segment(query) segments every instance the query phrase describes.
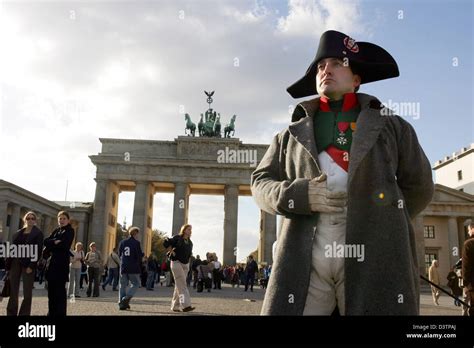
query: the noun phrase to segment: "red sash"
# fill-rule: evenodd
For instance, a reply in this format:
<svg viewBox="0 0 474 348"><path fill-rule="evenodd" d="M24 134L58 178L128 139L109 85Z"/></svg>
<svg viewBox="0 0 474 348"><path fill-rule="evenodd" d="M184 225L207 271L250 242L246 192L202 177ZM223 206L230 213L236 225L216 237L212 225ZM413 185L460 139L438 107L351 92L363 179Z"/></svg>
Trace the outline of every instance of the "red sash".
<svg viewBox="0 0 474 348"><path fill-rule="evenodd" d="M347 151L339 149L333 145L329 145L325 150L334 161L343 169L348 173L349 163L349 154ZM358 101L355 93L348 93L344 95L342 111L348 111L350 110L358 105ZM331 111L329 103L329 99L325 97L321 97L319 106L321 111L325 112L329 112ZM338 127L340 131L345 132L349 126L349 122L339 122Z"/></svg>

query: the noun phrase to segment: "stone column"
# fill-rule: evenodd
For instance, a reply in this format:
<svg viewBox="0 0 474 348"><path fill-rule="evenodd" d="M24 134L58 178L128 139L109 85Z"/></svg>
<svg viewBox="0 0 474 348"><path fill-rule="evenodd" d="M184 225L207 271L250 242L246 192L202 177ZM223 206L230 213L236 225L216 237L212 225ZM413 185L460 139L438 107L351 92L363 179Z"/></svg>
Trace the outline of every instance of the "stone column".
<svg viewBox="0 0 474 348"><path fill-rule="evenodd" d="M273 248L273 244L276 240L276 226L277 222L276 215L272 215L265 212L266 211L260 210L260 238L258 258L259 258L258 262L265 262L268 264L273 264L273 255L272 250Z"/></svg>
<svg viewBox="0 0 474 348"><path fill-rule="evenodd" d="M461 251L459 244L458 230L458 226L456 217L449 217L448 222L448 236L450 263L449 268L455 264L461 256L462 249Z"/></svg>
<svg viewBox="0 0 474 348"><path fill-rule="evenodd" d="M150 183L146 182L137 182L135 190L134 209L133 216L133 226L140 227L140 233L138 236L141 243L142 250L146 255L150 252L149 247L152 244L149 241L151 237L152 219L153 191L153 187Z"/></svg>
<svg viewBox="0 0 474 348"><path fill-rule="evenodd" d="M12 204L12 212L10 220L10 225L8 239L10 242L13 235L19 228L20 224L19 219L20 221L20 214L21 208L20 206L16 204Z"/></svg>
<svg viewBox="0 0 474 348"><path fill-rule="evenodd" d="M51 225L52 225L53 218L52 217L47 215L43 215L43 221L44 219L43 226L43 233L45 237L49 236L53 229Z"/></svg>
<svg viewBox="0 0 474 348"><path fill-rule="evenodd" d="M415 236L417 254L419 271L421 275L425 276L426 271L425 266L425 252L424 229L423 215L418 215L413 221L413 225Z"/></svg>
<svg viewBox="0 0 474 348"><path fill-rule="evenodd" d="M85 239L85 230L86 220L85 222L86 215L84 214L78 222L78 227L76 233L76 239L75 237L76 242L80 242L84 244L86 242Z"/></svg>
<svg viewBox="0 0 474 348"><path fill-rule="evenodd" d="M224 231L223 254L223 263L227 265L235 265L236 261L237 234L238 216L238 195L239 193L237 185L227 185L225 189L224 208Z"/></svg>
<svg viewBox="0 0 474 348"><path fill-rule="evenodd" d="M97 249L104 252L103 247L104 242L103 240L106 233L107 219L107 209L106 209L108 189L108 181L103 179L96 179L96 188L93 209L92 226L89 237L87 243L94 241L97 245ZM84 250L87 251L88 249L86 245L84 245Z"/></svg>
<svg viewBox="0 0 474 348"><path fill-rule="evenodd" d="M8 239L8 230L7 226L8 210L8 202L6 201L1 201L0 204L0 242L7 241Z"/></svg>
<svg viewBox="0 0 474 348"><path fill-rule="evenodd" d="M188 222L189 195L189 186L185 183L175 183L174 203L173 208L173 221L172 234L173 236L178 234L181 227Z"/></svg>

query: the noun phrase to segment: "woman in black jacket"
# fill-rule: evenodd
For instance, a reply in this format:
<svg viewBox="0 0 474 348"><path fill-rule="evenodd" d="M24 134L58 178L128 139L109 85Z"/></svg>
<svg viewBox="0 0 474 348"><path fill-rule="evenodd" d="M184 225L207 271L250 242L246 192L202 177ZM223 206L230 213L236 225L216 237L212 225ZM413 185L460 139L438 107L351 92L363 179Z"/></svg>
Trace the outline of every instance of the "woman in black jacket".
<svg viewBox="0 0 474 348"><path fill-rule="evenodd" d="M165 239L164 244L163 244L171 260L171 270L173 274L175 282L175 287L171 305L171 309L176 312L179 312L181 307L183 312L188 312L193 310L196 308L191 306L191 301L189 292L187 288L186 279L189 269L189 261L192 254L193 243L191 242L190 238L192 231L192 225L186 224L181 227L179 234L170 239Z"/></svg>
<svg viewBox="0 0 474 348"><path fill-rule="evenodd" d="M47 254L48 260L45 276L48 283L48 316L66 316L67 310L67 301L66 284L69 279L70 250L74 237L75 233L69 222L70 217L67 211L60 211L57 216L59 226L53 231L49 237L44 240L44 253Z"/></svg>
<svg viewBox="0 0 474 348"><path fill-rule="evenodd" d="M6 259L5 268L9 275L10 283L10 295L7 307L7 316L28 316L31 314L32 294L38 259L41 255L43 240L43 233L36 225L37 217L34 212L30 211L25 214L23 220L25 226L14 234L12 244L20 250L24 250L27 254L9 258ZM23 282L23 300L18 313L18 302L20 283L21 279ZM18 248L21 244L23 246Z"/></svg>

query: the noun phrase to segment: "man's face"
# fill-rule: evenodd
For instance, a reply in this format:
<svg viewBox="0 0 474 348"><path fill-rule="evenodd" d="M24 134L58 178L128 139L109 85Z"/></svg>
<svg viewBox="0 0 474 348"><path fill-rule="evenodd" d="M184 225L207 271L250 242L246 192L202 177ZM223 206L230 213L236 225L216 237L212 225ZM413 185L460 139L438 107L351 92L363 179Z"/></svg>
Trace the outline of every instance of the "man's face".
<svg viewBox="0 0 474 348"><path fill-rule="evenodd" d="M344 94L354 92L355 88L360 85L361 80L359 76L353 74L349 66L343 62L343 60L335 58L325 58L318 62L317 66L316 87L319 95L326 97L332 100L340 100Z"/></svg>
<svg viewBox="0 0 474 348"><path fill-rule="evenodd" d="M474 235L474 225L473 227L469 227L469 231L468 232L469 236L473 237Z"/></svg>

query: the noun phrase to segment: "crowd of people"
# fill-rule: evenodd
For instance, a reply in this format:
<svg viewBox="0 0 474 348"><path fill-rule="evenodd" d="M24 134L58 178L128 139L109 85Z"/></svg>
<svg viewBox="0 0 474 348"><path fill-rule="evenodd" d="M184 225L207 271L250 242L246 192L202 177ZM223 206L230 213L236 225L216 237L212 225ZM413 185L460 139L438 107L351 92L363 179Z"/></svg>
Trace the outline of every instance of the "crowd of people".
<svg viewBox="0 0 474 348"><path fill-rule="evenodd" d="M272 268L271 264L259 267L252 255L248 256L246 264L222 265L215 252L207 252L204 258L192 255L193 245L191 240L192 226L188 224L183 225L179 233L171 238L165 238L163 245L166 249L166 257L160 261L152 254L145 257L138 238L140 231L139 227L131 226L128 230L128 238L123 240L105 258L97 248L95 242L90 243L86 253L82 242L76 242L72 251L71 249L75 236L68 211L60 211L57 216L58 226L45 239L42 231L36 225L37 215L30 210L23 217L24 226L12 236L12 245L31 245L42 251L40 257L36 259L25 257L0 258L0 279L7 279L9 298L7 306L7 316L30 315L31 311L34 283L37 279L40 284L45 280L48 293L48 316L65 316L67 312L67 298L79 298L85 284L87 297L100 297L100 287L105 292L108 285L112 285L112 291L118 291L118 306L120 310L131 309L130 302L140 286L151 292L157 283L168 287L175 286L171 303L171 310L177 312L188 312L196 309L191 304L190 288L200 292L215 290L222 290L222 283L230 284L233 288L243 286L243 290L252 292L255 285L265 289L268 285ZM473 300L474 223L470 223L468 228L469 238L464 242L462 258L452 267L446 278L453 297L455 306L462 306L464 315L473 315L473 308L462 305L461 300L470 305ZM434 303L439 306L440 288L442 281L439 272L439 261L434 259L428 272ZM19 304L20 280L23 284L23 301Z"/></svg>
<svg viewBox="0 0 474 348"><path fill-rule="evenodd" d="M36 280L41 285L44 281L48 296L48 316L65 316L67 312L67 298L73 299L81 297L81 291L85 291L86 297L100 297L100 288L105 292L108 285L112 285L112 291L118 291L118 309L123 310L131 309L130 302L139 287L143 287L152 292L156 284L175 287L170 310L187 312L195 309L192 305L188 286L201 292L205 288L210 292L211 288L222 289L222 282L228 282L233 287L243 285L253 291L253 287L258 276L258 266L251 255L246 265L227 266L222 264L215 253L207 252L205 260L192 256L193 245L191 240L192 226L188 224L184 225L176 236L165 239L163 244L167 250L167 256L161 262L152 254L145 257L138 238L140 231L139 227L131 226L128 230L128 238L121 241L118 247L113 249L109 255L105 256L98 250L95 242L89 243L87 252L82 242L76 242L72 250L75 232L70 223L70 214L66 211L60 211L57 215L57 227L45 238L43 233L37 226L38 216L31 210L23 216L24 226L12 236L12 244L34 246L39 252L39 257L21 257L0 258L0 280L4 280L8 295L7 316L31 315L34 284ZM261 274L261 286L266 287L272 267L266 267ZM23 301L19 305L20 280L23 284Z"/></svg>

